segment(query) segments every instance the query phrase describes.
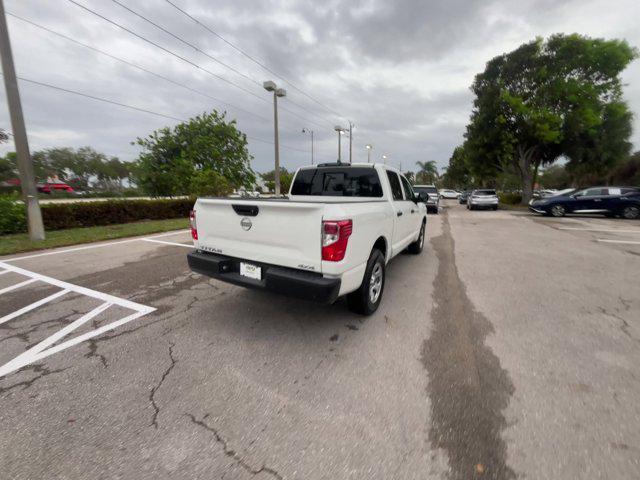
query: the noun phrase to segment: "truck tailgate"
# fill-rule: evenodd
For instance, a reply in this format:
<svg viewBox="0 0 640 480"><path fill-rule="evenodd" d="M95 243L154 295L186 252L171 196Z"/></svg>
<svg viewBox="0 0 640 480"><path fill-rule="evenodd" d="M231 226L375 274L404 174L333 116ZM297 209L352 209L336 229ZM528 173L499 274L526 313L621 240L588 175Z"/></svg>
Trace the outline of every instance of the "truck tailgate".
<svg viewBox="0 0 640 480"><path fill-rule="evenodd" d="M292 202L284 200L266 200L214 199L202 198L197 200L195 207L198 233L197 248L233 257L310 271L321 272L321 226L324 207L323 203Z"/></svg>

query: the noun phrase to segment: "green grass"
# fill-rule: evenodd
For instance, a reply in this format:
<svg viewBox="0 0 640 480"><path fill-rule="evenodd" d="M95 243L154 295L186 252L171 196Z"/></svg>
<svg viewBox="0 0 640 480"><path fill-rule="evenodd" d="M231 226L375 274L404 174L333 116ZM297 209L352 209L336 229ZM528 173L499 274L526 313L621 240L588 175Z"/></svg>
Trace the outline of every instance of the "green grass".
<svg viewBox="0 0 640 480"><path fill-rule="evenodd" d="M0 255L10 254L35 250L66 246L120 238L188 228L189 219L179 218L178 219L154 220L122 224L51 231L46 232L46 240L33 242L29 240L28 234L15 234L0 236Z"/></svg>
<svg viewBox="0 0 640 480"><path fill-rule="evenodd" d="M508 204L500 203L499 206L500 209L507 210L528 211L528 206L519 204L511 205L513 204Z"/></svg>

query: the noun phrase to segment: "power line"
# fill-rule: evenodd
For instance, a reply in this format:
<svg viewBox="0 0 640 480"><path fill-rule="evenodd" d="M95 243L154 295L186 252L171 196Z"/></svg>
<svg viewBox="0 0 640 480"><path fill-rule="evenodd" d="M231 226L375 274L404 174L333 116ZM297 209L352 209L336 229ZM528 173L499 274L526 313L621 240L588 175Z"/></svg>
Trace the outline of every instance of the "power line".
<svg viewBox="0 0 640 480"><path fill-rule="evenodd" d="M93 10L81 4L74 0L66 0L71 3L100 18L134 36L189 64L215 77L243 91L264 102L269 103L268 100L225 78L218 75L174 52L158 44L135 32ZM323 127L320 124L312 120L306 118L288 109L282 108L287 112L305 121Z"/></svg>
<svg viewBox="0 0 640 480"><path fill-rule="evenodd" d="M170 0L164 0L174 8L212 34L240 53L244 56L264 69L287 83L293 88L322 107L329 112L338 116L338 117L345 118L343 115L328 107L285 78L275 72L263 63L252 56L228 40L208 26L200 21L178 6Z"/></svg>
<svg viewBox="0 0 640 480"><path fill-rule="evenodd" d="M71 3L100 18L138 38L187 63L226 83L227 83L259 99L260 100L268 103L268 100L233 82L204 68L188 59L158 44L135 32L112 20L83 5L74 0L66 0Z"/></svg>
<svg viewBox="0 0 640 480"><path fill-rule="evenodd" d="M181 122L186 122L186 119L176 117L166 114L157 112L127 104L85 93L34 80L25 77L17 76L18 79L25 82L79 96L121 107L144 113L145 113ZM259 138L245 135L247 139L270 144L274 142ZM292 150L306 153L306 150L281 144L282 147Z"/></svg>
<svg viewBox="0 0 640 480"><path fill-rule="evenodd" d="M134 63L116 56L97 48L79 41L73 38L42 25L14 14L10 12L6 12L7 14L26 23L55 35L66 40L103 55L149 74L180 87L203 96L210 99L233 108L237 110L256 117L265 121L270 121L271 119L222 100L194 88L152 71Z"/></svg>
<svg viewBox="0 0 640 480"><path fill-rule="evenodd" d="M207 53L196 45L175 34L167 29L149 19L147 17L125 5L118 0L110 0L113 2L134 15L187 46L204 55L210 59L227 68L262 88L262 83L250 76L221 61L215 57ZM312 115L318 116L326 121L327 119L316 113L309 110L302 105L290 99L287 101L296 106L302 110ZM307 122L311 122L318 126L323 127L315 121L304 118L293 111L285 107L281 109Z"/></svg>
<svg viewBox="0 0 640 480"><path fill-rule="evenodd" d="M131 13L141 19L186 45L217 63L229 69L237 74L261 87L263 86L260 82L229 65L223 62L217 58L209 54L201 49L196 45L185 40L181 37L161 26L117 0L112 0L112 2L118 5Z"/></svg>

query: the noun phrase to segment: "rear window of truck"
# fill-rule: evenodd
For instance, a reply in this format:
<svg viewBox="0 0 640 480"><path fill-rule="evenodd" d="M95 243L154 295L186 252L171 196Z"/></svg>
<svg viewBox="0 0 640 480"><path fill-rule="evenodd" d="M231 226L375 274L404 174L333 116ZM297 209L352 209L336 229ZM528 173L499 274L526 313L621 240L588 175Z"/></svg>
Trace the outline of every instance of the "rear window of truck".
<svg viewBox="0 0 640 480"><path fill-rule="evenodd" d="M377 171L373 168L343 167L320 167L311 169L303 169L298 172L294 180L291 192L292 195L329 196L358 197L382 197L383 193Z"/></svg>

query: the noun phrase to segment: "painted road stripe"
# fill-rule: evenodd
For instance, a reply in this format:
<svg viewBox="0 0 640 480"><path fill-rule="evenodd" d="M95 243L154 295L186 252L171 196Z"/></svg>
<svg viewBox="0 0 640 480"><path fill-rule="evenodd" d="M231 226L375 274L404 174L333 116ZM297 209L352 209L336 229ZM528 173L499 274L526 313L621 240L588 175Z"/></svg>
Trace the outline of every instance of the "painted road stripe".
<svg viewBox="0 0 640 480"><path fill-rule="evenodd" d="M623 244L640 245L640 241L633 241L619 240L599 239L595 239L599 242L608 243Z"/></svg>
<svg viewBox="0 0 640 480"><path fill-rule="evenodd" d="M158 240L150 238L145 238L144 241L162 244L177 246L184 247L192 249L195 247L192 245L166 241Z"/></svg>
<svg viewBox="0 0 640 480"><path fill-rule="evenodd" d="M565 227L558 227L559 230L583 231L603 232L622 233L631 233L640 234L640 230L630 230L610 229L588 228Z"/></svg>
<svg viewBox="0 0 640 480"><path fill-rule="evenodd" d="M143 238L136 238L119 241L88 245L61 250L52 251L24 256L5 259L2 261L6 262L10 262L52 255L61 254L91 249L134 242L148 239L165 237L179 234L189 232L189 229L185 229Z"/></svg>
<svg viewBox="0 0 640 480"><path fill-rule="evenodd" d="M43 282L87 296L101 300L104 302L109 302L132 310L141 311L152 311L156 309L150 307L104 293L76 285L23 269L15 266L0 262L0 267L8 269L20 274L32 278L24 283L31 283L39 280ZM0 289L0 293L4 292Z"/></svg>
<svg viewBox="0 0 640 480"><path fill-rule="evenodd" d="M27 285L35 282L39 280L35 278L31 278L31 279L24 281L6 288L0 290L0 295L14 290L26 285Z"/></svg>
<svg viewBox="0 0 640 480"><path fill-rule="evenodd" d="M39 354L46 353L45 357L55 352L49 353L46 349L70 333L75 330L113 305L112 303L106 302L97 307L55 333L1 367L0 368L0 377L5 375L36 361Z"/></svg>
<svg viewBox="0 0 640 480"><path fill-rule="evenodd" d="M0 271L0 275L2 275L11 272L8 270L2 270L4 271Z"/></svg>
<svg viewBox="0 0 640 480"><path fill-rule="evenodd" d="M36 308L64 295L71 290L64 289L66 290L61 290L47 297L33 303L0 318L0 324L4 323L28 312Z"/></svg>

